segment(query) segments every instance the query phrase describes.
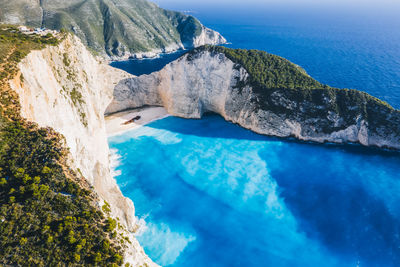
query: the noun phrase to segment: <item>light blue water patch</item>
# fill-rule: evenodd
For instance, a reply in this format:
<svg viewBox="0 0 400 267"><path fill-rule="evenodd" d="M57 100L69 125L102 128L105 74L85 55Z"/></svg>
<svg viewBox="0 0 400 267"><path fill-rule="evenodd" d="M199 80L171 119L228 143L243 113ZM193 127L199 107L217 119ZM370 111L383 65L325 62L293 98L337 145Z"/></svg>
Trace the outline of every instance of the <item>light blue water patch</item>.
<svg viewBox="0 0 400 267"><path fill-rule="evenodd" d="M124 194L134 200L137 217L145 219L146 225L138 239L152 259L161 265L178 266L395 266L400 264L400 199L399 188L400 159L398 153L377 151L356 146L325 146L283 141L258 135L226 122L218 116L210 115L201 120L187 120L171 117L160 120L138 129L110 138L109 144L120 156L119 175L116 179Z"/></svg>
<svg viewBox="0 0 400 267"><path fill-rule="evenodd" d="M282 141L257 135L225 122L217 116L210 116L200 121L166 118L120 136L111 138L109 143L121 157L118 171L122 174L116 178L124 194L134 200L137 215L146 220L146 228L138 238L148 254L159 264L174 266L400 266L400 193L400 161L398 153L382 152L357 146L325 146ZM219 31L230 41L233 48L259 49L282 56L304 67L310 75L323 83L342 88L347 87L363 90L388 102L396 108L400 107L400 20L397 9L390 10L332 9L296 7L273 8L265 1L256 6L244 2L238 6L211 2L181 1L176 5L165 6L166 2L159 3L165 8L189 10L207 26ZM137 75L159 70L179 55L174 54L152 60L118 62L113 65Z"/></svg>

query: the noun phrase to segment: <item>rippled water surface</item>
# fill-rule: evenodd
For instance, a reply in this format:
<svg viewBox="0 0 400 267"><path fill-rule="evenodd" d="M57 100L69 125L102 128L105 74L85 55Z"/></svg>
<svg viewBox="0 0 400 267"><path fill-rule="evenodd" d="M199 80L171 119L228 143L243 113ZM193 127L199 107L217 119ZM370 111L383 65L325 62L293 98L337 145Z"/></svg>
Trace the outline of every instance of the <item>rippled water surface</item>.
<svg viewBox="0 0 400 267"><path fill-rule="evenodd" d="M225 121L217 115L210 115L201 120L187 120L171 117L154 122L144 127L110 139L110 144L120 157L118 182L124 194L134 200L137 216L146 220L148 228L138 238L151 258L161 265L182 266L358 266L395 266L400 264L400 178L400 161L399 154L362 148L358 146L325 146L283 141L258 135Z"/></svg>
<svg viewBox="0 0 400 267"><path fill-rule="evenodd" d="M142 128L109 139L110 145L120 157L117 180L124 194L134 201L137 215L146 221L145 229L138 239L152 259L161 265L182 266L400 266L400 154L352 146L315 145L281 140L260 136L224 121L214 114L201 120L186 120L170 117L150 124ZM396 108L400 106L400 12L384 13L379 9L363 13L358 9L326 12L326 10L271 10L268 6L235 8L223 7L216 2L210 6L197 4L193 1L178 1L177 5L161 6L174 9L190 10L208 26L218 30L231 42L230 47L260 49L285 57L303 67L316 79L331 86L357 88L387 101ZM153 60L119 62L112 65L138 75L158 70L180 54L172 54Z"/></svg>

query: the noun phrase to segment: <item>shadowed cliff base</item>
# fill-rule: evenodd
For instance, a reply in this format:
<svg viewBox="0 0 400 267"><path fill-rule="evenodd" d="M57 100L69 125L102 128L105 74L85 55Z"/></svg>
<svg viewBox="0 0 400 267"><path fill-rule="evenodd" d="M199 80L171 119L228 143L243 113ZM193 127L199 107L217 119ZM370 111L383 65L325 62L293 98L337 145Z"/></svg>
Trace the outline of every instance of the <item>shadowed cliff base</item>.
<svg viewBox="0 0 400 267"><path fill-rule="evenodd" d="M213 138L258 141L271 141L301 144L314 147L321 147L320 143L299 140L294 137L276 137L257 134L250 130L245 129L239 133L233 129L237 127L244 128L237 124L227 122L226 129L217 131L200 132L194 128L188 126L188 119L176 117L172 120L178 120L180 123L169 124L169 118L162 117L161 120L152 122L149 124L143 124L147 127L179 133L185 135L192 135L200 137ZM342 144L327 142L323 145L328 149L336 150L338 149L349 153L361 155L374 155L378 154L388 158L400 156L400 150L384 149L376 147L369 147L363 146L357 143L346 143ZM210 129L216 128L219 126L213 126L213 117L222 117L218 114L209 112L204 114L201 119L194 119L199 120L205 119L205 122L198 122L202 125ZM132 110L129 112L133 112L136 110Z"/></svg>

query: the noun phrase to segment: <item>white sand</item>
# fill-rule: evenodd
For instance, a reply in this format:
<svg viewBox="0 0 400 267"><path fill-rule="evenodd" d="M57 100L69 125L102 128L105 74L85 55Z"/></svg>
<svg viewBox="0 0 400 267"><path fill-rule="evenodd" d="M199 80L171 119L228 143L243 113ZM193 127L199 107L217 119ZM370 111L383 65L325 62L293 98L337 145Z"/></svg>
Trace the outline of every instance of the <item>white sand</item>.
<svg viewBox="0 0 400 267"><path fill-rule="evenodd" d="M146 107L144 108L134 109L126 111L116 113L105 117L107 135L112 136L120 134L132 129L135 129L156 120L164 118L170 116L165 109L161 107ZM137 116L140 116L141 118L132 123L124 125L125 122Z"/></svg>

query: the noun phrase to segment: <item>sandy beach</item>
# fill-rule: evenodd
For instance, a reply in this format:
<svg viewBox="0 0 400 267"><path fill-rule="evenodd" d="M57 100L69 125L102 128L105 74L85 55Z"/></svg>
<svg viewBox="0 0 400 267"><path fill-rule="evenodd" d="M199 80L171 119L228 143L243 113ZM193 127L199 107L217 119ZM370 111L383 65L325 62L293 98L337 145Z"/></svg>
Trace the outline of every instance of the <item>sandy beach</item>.
<svg viewBox="0 0 400 267"><path fill-rule="evenodd" d="M161 119L170 116L165 109L161 107L146 107L144 108L134 109L116 113L105 117L107 135L112 136L124 133L126 131L140 127L151 122L155 120ZM134 122L124 125L124 123L138 116L140 116L140 119L134 121Z"/></svg>

